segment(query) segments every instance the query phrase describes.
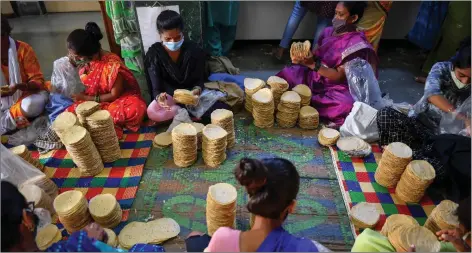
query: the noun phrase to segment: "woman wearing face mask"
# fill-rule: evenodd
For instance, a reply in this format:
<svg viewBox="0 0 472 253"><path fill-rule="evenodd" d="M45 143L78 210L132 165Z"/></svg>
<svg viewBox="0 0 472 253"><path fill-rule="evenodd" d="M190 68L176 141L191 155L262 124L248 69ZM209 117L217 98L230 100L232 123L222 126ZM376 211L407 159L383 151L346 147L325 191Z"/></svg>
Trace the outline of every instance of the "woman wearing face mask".
<svg viewBox="0 0 472 253"><path fill-rule="evenodd" d="M378 60L375 52L371 45L367 40L363 32L358 32L356 25L363 15L366 6L366 2L345 1L347 2L339 2L336 7L335 16L332 21L333 27L326 28L321 35L318 41L318 46L316 50L306 58L292 58L293 65L285 68L276 75L283 78L292 86L300 84L306 84L311 88L312 94L311 105L317 108L321 119L334 127L342 125L346 117L351 111L354 101L349 91L344 68L344 64L355 58L361 58L369 62L375 70L377 65Z"/></svg>
<svg viewBox="0 0 472 253"><path fill-rule="evenodd" d="M184 26L182 18L177 12L170 10L165 10L157 16L156 24L161 40L150 47L145 57L145 67L147 71L151 96L157 100L161 97L168 95L173 96L176 89L184 89L192 91L194 95L199 96L203 90L203 85L207 78L205 71L205 64L207 56L203 50L197 43L185 38L183 32ZM202 116L203 121L208 121L212 111L219 108L230 109L227 105L219 101Z"/></svg>
<svg viewBox="0 0 472 253"><path fill-rule="evenodd" d="M298 238L283 229L282 225L289 214L294 212L296 205L296 199L299 189L300 178L296 168L290 161L280 158L270 158L259 160L244 158L239 163L235 169L234 174L238 182L245 187L250 197L247 207L248 211L255 215L254 223L251 229L247 231L236 230L226 227L219 228L213 235L208 245L209 236L195 234L186 240L187 252L201 251L212 252L325 252L329 250L317 242L304 238Z"/></svg>
<svg viewBox="0 0 472 253"><path fill-rule="evenodd" d="M442 118L448 115L454 116L463 122L465 129L469 129L470 136L470 111L458 113L456 111L462 104L470 98L471 91L470 87L471 79L471 48L470 36L462 42L456 56L452 61L440 62L436 63L432 68L427 78L424 95L414 107L410 117L390 107L384 108L377 113L377 123L379 131L381 145L387 145L393 142L402 142L408 145L413 149L420 148L424 141L432 136L439 134L439 125Z"/></svg>
<svg viewBox="0 0 472 253"><path fill-rule="evenodd" d="M124 64L118 56L102 49L99 41L104 38L97 24L93 22L88 22L84 29L77 29L70 33L67 39L67 45L71 62L78 67L80 78L85 86L85 92L74 96L75 103L66 110L71 112L75 112L75 108L81 103L85 101L95 101L100 103L102 109L109 111L114 121L116 133L120 139L124 128L134 131L138 130L146 113L146 105L141 95L138 83L130 70Z"/></svg>

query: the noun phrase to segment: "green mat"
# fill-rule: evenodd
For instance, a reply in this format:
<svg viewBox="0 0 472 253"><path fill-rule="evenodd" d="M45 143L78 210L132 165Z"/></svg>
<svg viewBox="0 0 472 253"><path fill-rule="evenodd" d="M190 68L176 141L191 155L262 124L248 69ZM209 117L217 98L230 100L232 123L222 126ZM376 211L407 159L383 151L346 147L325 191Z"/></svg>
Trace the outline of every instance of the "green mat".
<svg viewBox="0 0 472 253"><path fill-rule="evenodd" d="M354 241L350 228L349 220L336 177L329 150L318 145L317 138L318 130L303 130L298 128L286 129L274 128L265 130L255 127L252 123L252 119L247 113L242 113L235 116L236 146L228 152L227 160L217 169L208 168L204 164L200 153L199 159L195 165L189 168L179 168L173 163L171 148L163 149L153 149L148 158L137 195L130 213L130 220L143 220L164 217L174 218L181 226L181 231L180 237L165 244L167 250L178 251L185 251L185 245L183 240L191 230L206 232L205 211L206 195L209 186L219 182L226 182L235 185L238 191L237 228L243 230L249 228L249 214L245 207L247 196L243 188L237 184L232 173L235 166L242 157L261 158L278 156L294 162L301 176L301 184L296 212L288 217L284 227L293 234L310 238L318 241L332 250L338 250L349 251ZM166 131L160 128L158 132Z"/></svg>

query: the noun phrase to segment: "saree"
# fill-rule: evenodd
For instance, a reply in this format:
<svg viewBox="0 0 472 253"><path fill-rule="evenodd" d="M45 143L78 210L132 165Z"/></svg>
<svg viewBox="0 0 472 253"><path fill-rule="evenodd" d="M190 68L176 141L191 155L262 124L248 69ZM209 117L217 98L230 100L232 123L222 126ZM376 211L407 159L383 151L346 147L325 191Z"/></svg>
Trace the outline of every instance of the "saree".
<svg viewBox="0 0 472 253"><path fill-rule="evenodd" d="M338 126L341 126L353 107L354 100L350 94L348 85L346 80L339 82L330 80L320 75L307 67L300 65L293 65L285 68L276 75L286 80L289 84L291 88L299 84L305 84L309 86L312 91L311 105L317 109L321 120L332 122ZM378 60L375 52L367 40L362 32L350 32L333 37L333 27L328 27L323 32L319 40L317 49L314 51L314 55L320 58L323 64L330 68L336 68L353 59L358 57L367 61L372 65L375 70Z"/></svg>
<svg viewBox="0 0 472 253"><path fill-rule="evenodd" d="M269 234L259 247L256 252L318 252L318 249L312 241L306 238L302 238L296 237L291 234L281 227L279 227L270 232Z"/></svg>
<svg viewBox="0 0 472 253"><path fill-rule="evenodd" d="M373 47L375 51L377 51L382 34L384 26L388 13L391 8L393 1L369 1L362 18L357 25L360 30L364 31L366 37Z"/></svg>
<svg viewBox="0 0 472 253"><path fill-rule="evenodd" d="M119 138L122 134L122 128L126 128L132 131L137 131L141 124L146 113L146 105L141 96L139 86L131 71L126 67L118 56L112 53L101 51L101 59L92 61L84 67L79 69L80 78L85 86L85 94L89 96L95 96L110 93L119 74L123 79L124 90L120 97L112 102L100 102L101 109L109 111L113 119ZM75 113L76 107L84 101L78 101L68 108L67 111Z"/></svg>

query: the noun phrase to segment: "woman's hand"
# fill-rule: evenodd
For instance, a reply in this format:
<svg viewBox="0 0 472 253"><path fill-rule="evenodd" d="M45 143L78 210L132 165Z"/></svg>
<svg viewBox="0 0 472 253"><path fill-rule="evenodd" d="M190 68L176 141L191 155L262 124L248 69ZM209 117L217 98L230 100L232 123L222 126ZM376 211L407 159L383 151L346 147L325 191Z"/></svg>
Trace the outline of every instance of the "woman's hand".
<svg viewBox="0 0 472 253"><path fill-rule="evenodd" d="M12 96L17 90L17 86L15 85L10 85L12 86L8 86L2 87L1 92L1 97L5 97Z"/></svg>
<svg viewBox="0 0 472 253"><path fill-rule="evenodd" d="M101 226L96 223L91 223L84 228L84 230L87 234L89 238L98 240L106 243L108 239L108 237L105 231Z"/></svg>
<svg viewBox="0 0 472 253"><path fill-rule="evenodd" d="M79 94L75 94L71 96L74 102L81 101L91 101L90 97L86 95L84 94L86 93L77 93Z"/></svg>
<svg viewBox="0 0 472 253"><path fill-rule="evenodd" d="M296 56L292 57L292 63L294 64L298 64L303 65L309 67L314 64L314 57L312 53L311 54L311 50L308 55L305 57L298 57Z"/></svg>
<svg viewBox="0 0 472 253"><path fill-rule="evenodd" d="M201 89L202 88L196 87L191 91L193 95L197 96L201 95Z"/></svg>
<svg viewBox="0 0 472 253"><path fill-rule="evenodd" d="M462 239L462 233L459 229L455 228L457 229L449 229L451 230L445 229L440 231L435 234L439 237L439 240L452 243L458 252L464 252L469 250L471 250L466 248L465 243Z"/></svg>

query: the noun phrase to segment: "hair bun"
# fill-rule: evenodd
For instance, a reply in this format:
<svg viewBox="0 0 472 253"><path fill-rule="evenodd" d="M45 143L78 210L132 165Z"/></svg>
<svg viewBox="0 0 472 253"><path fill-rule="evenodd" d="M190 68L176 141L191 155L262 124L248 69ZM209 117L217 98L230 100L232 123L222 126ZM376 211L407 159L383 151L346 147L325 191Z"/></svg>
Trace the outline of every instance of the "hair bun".
<svg viewBox="0 0 472 253"><path fill-rule="evenodd" d="M91 35L96 41L100 41L103 37L103 35L98 25L94 22L88 22L85 27L85 31Z"/></svg>
<svg viewBox="0 0 472 253"><path fill-rule="evenodd" d="M236 178L241 185L246 187L250 195L256 192L265 185L267 178L267 169L261 161L254 159L246 158L242 158L239 164L236 168L234 173Z"/></svg>

